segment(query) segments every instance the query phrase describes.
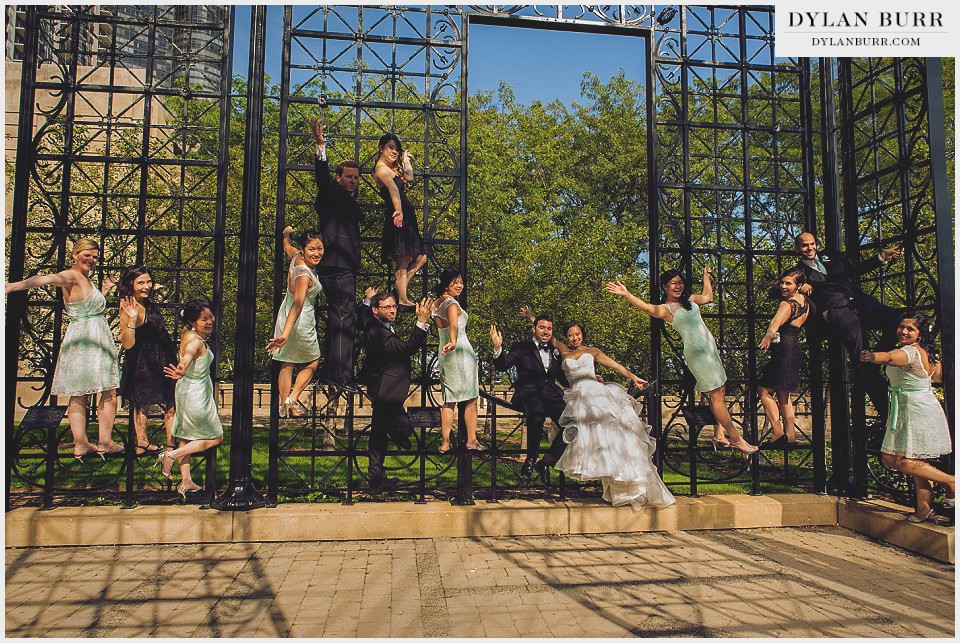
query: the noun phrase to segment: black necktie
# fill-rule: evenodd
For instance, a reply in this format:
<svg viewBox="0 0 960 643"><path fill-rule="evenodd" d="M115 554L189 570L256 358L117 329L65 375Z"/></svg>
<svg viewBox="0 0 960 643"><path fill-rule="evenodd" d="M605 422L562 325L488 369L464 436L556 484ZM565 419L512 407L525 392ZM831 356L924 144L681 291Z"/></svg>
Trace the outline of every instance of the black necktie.
<svg viewBox="0 0 960 643"><path fill-rule="evenodd" d="M539 349L543 351L550 352L550 346L547 344L539 344Z"/></svg>

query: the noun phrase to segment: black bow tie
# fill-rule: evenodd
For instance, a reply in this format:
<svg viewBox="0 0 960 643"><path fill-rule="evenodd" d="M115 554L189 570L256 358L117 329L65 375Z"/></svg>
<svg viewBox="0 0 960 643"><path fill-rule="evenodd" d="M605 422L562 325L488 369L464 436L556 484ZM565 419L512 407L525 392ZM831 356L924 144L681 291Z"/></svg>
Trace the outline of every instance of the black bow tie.
<svg viewBox="0 0 960 643"><path fill-rule="evenodd" d="M538 344L540 350L548 352L550 352L551 348L549 344Z"/></svg>

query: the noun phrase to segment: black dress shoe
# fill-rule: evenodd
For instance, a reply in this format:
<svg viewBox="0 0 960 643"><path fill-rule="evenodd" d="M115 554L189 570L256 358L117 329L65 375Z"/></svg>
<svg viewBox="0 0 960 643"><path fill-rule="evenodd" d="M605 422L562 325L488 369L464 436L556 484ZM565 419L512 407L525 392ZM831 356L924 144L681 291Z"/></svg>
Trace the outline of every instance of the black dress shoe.
<svg viewBox="0 0 960 643"><path fill-rule="evenodd" d="M378 493L391 490L399 484L400 482L399 478L391 477L386 478L369 480L368 491L371 493Z"/></svg>
<svg viewBox="0 0 960 643"><path fill-rule="evenodd" d="M550 481L550 466L542 460L533 467L537 470L539 480L544 486L549 487L551 486Z"/></svg>
<svg viewBox="0 0 960 643"><path fill-rule="evenodd" d="M783 434L777 438L773 440L768 440L762 443L761 447L764 449L783 449L787 448L788 442L786 434Z"/></svg>
<svg viewBox="0 0 960 643"><path fill-rule="evenodd" d="M520 478L530 479L532 475L534 467L535 462L533 458L527 458L523 463L520 469L519 474Z"/></svg>

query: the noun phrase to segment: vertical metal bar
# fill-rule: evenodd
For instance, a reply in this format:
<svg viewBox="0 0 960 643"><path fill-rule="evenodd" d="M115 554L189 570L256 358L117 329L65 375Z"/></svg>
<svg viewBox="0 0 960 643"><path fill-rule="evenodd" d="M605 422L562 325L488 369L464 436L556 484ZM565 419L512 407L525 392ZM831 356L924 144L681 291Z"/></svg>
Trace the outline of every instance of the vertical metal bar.
<svg viewBox="0 0 960 643"><path fill-rule="evenodd" d="M947 164L945 148L945 117L943 99L941 62L939 58L925 58L927 108L931 173L935 217L938 285L937 304L943 360L942 373L943 379L944 403L952 438L955 433L955 395L956 388L955 369L956 341L953 330L956 322L955 305L956 280L953 241L953 221L948 179L946 172ZM948 457L949 470L953 470L955 456L952 452Z"/></svg>
<svg viewBox="0 0 960 643"><path fill-rule="evenodd" d="M657 162L657 114L655 105L656 89L656 69L657 61L655 53L656 31L651 30L645 37L646 81L647 90L646 103L647 139L646 144L647 152L648 260L650 278L649 301L653 302L656 292L654 284L659 270L659 189L660 185ZM660 389L661 341L661 332L662 324L651 318L650 329L651 380L656 382L654 391L650 394L651 403L648 407L648 421L653 429L657 444L655 455L656 465L661 476L663 472L663 450L666 445L665 435L662 430L662 401L659 394Z"/></svg>
<svg viewBox="0 0 960 643"><path fill-rule="evenodd" d="M803 210L805 226L807 230L815 231L816 207L814 144L814 128L811 91L811 60L803 57L800 61L800 107L803 184L804 189ZM810 379L809 392L812 407L811 436L814 477L813 492L823 494L826 490L825 437L825 428L821 347L818 341L812 341L809 328L806 334L806 343L809 350L810 362L809 375ZM821 96L821 110L832 109ZM821 82L821 95L824 90Z"/></svg>
<svg viewBox="0 0 960 643"><path fill-rule="evenodd" d="M349 395L346 399L346 408L344 421L348 447L345 460L347 469L346 474L347 496L344 505L353 505L353 466L356 456L357 450L356 446L354 417L355 411L355 399L360 398L362 399L361 395Z"/></svg>
<svg viewBox="0 0 960 643"><path fill-rule="evenodd" d="M26 8L24 40L24 57L21 67L21 91L19 104L16 161L19 171L15 171L12 209L10 216L9 255L7 255L8 283L22 280L24 275L27 216L29 197L30 174L35 164L33 137L35 85L39 28L38 8L29 4ZM5 376L6 454L6 508L10 509L10 493L14 455L14 426L19 368L19 359L7 359ZM7 351L20 347L20 332L26 316L28 291L18 291L7 295L5 331ZM44 484L44 506L48 505L46 495L53 484L51 480ZM48 455L47 461L52 476L52 460Z"/></svg>
<svg viewBox="0 0 960 643"><path fill-rule="evenodd" d="M461 14L462 29L461 78L461 113L459 183L460 190L459 243L459 268L462 274L466 275L466 260L467 252L466 241L468 234L467 221L468 201L467 197L468 183L467 177L468 159L469 94L468 75L469 38L470 20L466 15ZM465 426L463 417L464 405L458 403L458 436L457 475L456 504L474 505L473 497L472 460L466 452ZM464 289L464 303L466 304L467 289Z"/></svg>
<svg viewBox="0 0 960 643"><path fill-rule="evenodd" d="M260 200L262 127L263 123L266 10L265 5L255 5L251 10L250 49L245 137L245 150L240 235L240 257L238 272L235 374L232 416L232 433L230 449L230 476L227 491L213 503L215 508L223 510L246 510L264 506L265 500L255 486L251 477L252 455L252 425L255 336L257 297L256 289L257 239Z"/></svg>

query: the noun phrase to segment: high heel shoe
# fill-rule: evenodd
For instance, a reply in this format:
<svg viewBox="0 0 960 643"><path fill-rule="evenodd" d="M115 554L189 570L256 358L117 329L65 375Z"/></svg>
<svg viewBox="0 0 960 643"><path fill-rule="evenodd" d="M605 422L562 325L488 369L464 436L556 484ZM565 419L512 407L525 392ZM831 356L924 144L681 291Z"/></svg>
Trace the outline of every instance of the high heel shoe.
<svg viewBox="0 0 960 643"><path fill-rule="evenodd" d="M718 445L721 447L727 448L731 447L731 442L724 436L712 436L711 441L714 451L718 451Z"/></svg>
<svg viewBox="0 0 960 643"><path fill-rule="evenodd" d="M180 494L184 501L186 501L186 493L191 492L201 491L203 488L195 484L191 487L182 484L177 487L177 492Z"/></svg>
<svg viewBox="0 0 960 643"><path fill-rule="evenodd" d="M944 508L955 509L956 501L955 497L950 498L944 497L942 504Z"/></svg>
<svg viewBox="0 0 960 643"><path fill-rule="evenodd" d="M286 412L286 418L298 418L303 416L305 408L297 399L296 401L289 397L287 397L283 402Z"/></svg>
<svg viewBox="0 0 960 643"><path fill-rule="evenodd" d="M163 451L157 455L157 462L154 466L161 465L161 474L169 480L173 480L172 468L174 459L170 451ZM167 458L171 461L169 470L166 467L165 458Z"/></svg>
<svg viewBox="0 0 960 643"><path fill-rule="evenodd" d="M741 438L738 442L731 442L731 447L736 449L747 455L753 454L759 450L758 446L751 445Z"/></svg>
<svg viewBox="0 0 960 643"><path fill-rule="evenodd" d="M74 457L78 462L83 463L82 458L92 453L96 453L103 460L105 460L103 453L99 451L97 447L93 445L90 445L90 448L83 453L78 455L75 451L74 453Z"/></svg>
<svg viewBox="0 0 960 643"><path fill-rule="evenodd" d="M104 453L120 453L124 451L124 447L118 444L111 442L107 442L109 443L100 444L95 448L102 458Z"/></svg>

